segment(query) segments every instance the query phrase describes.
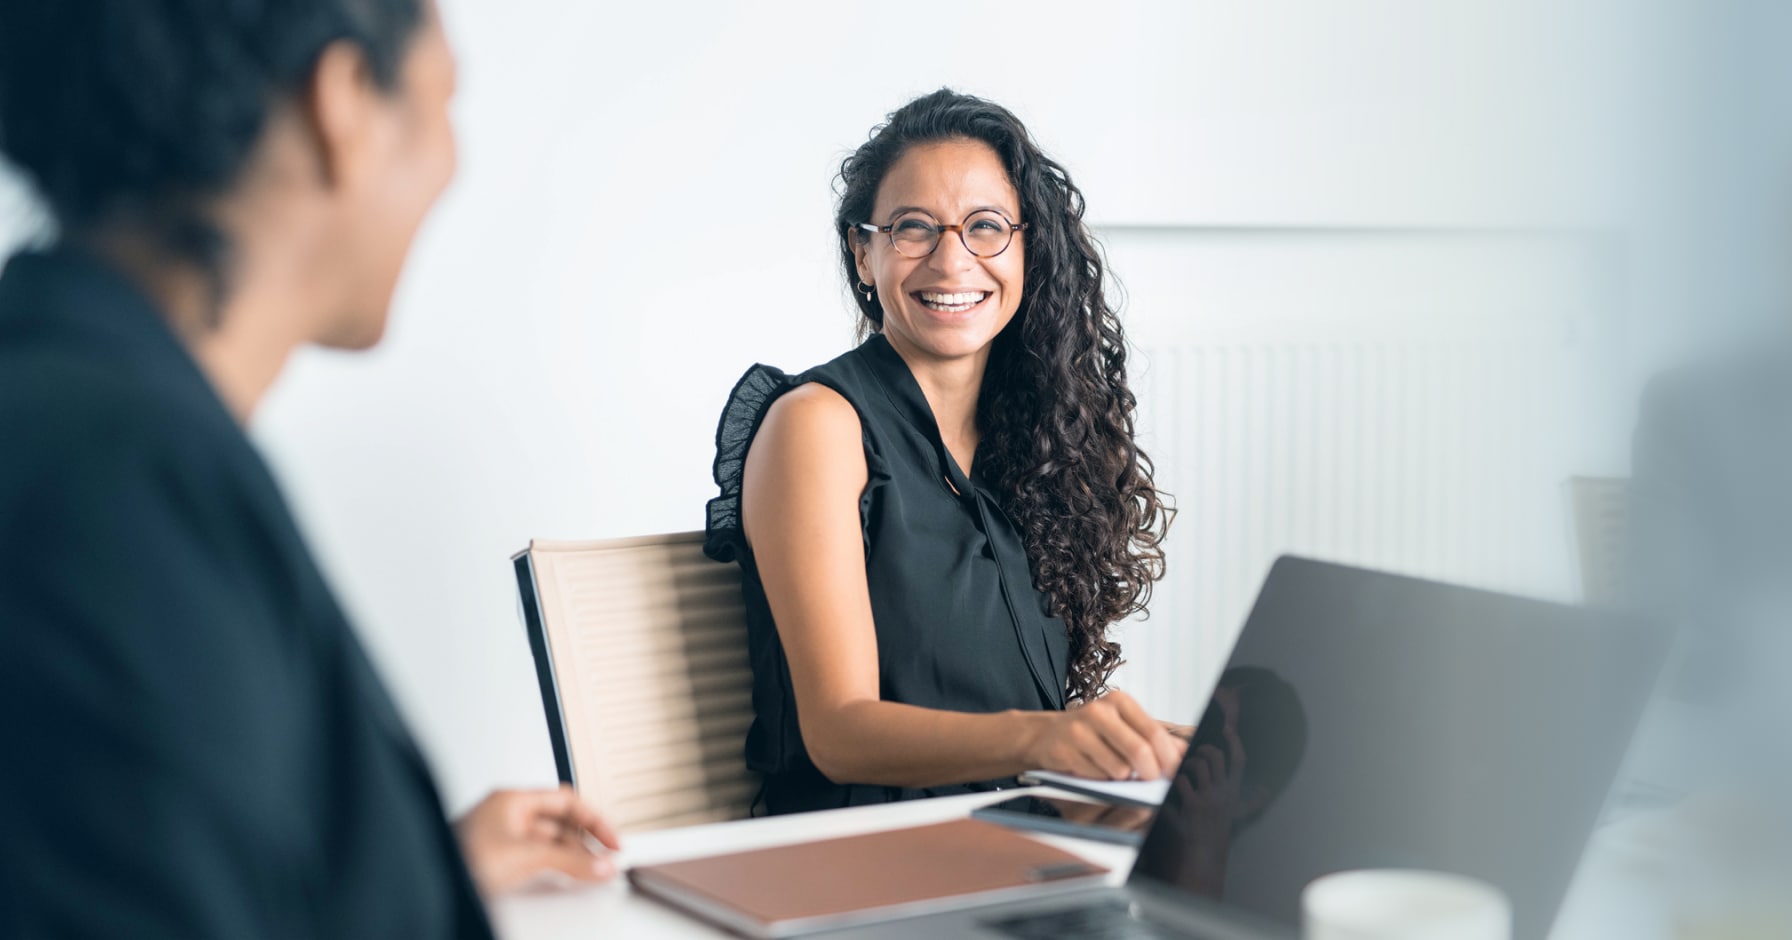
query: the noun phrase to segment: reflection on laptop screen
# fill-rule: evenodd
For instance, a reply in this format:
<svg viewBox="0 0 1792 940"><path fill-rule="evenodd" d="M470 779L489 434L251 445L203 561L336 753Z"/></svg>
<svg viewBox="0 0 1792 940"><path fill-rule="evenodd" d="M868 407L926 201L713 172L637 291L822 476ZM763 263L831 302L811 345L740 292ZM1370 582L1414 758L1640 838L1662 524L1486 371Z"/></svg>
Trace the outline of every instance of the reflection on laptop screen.
<svg viewBox="0 0 1792 940"><path fill-rule="evenodd" d="M1514 937L1542 937L1553 919L1653 681L1662 653L1661 635L1612 615L1295 559L1282 559L1272 572L1202 717L1186 758L1134 867L1134 881L1160 882L1290 926L1299 923L1299 891L1320 874L1355 868L1419 868L1464 873L1502 887L1514 906Z"/></svg>

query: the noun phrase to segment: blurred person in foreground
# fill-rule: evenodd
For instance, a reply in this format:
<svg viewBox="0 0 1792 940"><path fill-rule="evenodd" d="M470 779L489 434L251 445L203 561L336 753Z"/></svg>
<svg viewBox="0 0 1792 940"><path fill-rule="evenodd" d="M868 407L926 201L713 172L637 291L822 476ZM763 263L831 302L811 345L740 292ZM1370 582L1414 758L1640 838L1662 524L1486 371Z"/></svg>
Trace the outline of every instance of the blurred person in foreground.
<svg viewBox="0 0 1792 940"><path fill-rule="evenodd" d="M455 168L448 109L456 66L431 0L0 0L0 152L33 184L57 225L50 248L12 257L0 278L0 723L0 936L360 937L488 937L481 898L554 870L586 881L608 878L614 866L588 839L616 846L612 830L568 790L498 792L451 829L427 768L297 531L276 484L242 430L292 352L304 344L360 349L377 342L412 237Z"/></svg>
<svg viewBox="0 0 1792 940"><path fill-rule="evenodd" d="M1640 402L1629 483L1626 600L1680 629L1678 649L1664 676L1661 698L1646 716L1629 763L1625 809L1634 813L1610 837L1620 849L1647 860L1635 886L1639 907L1700 936L1792 936L1792 909L1784 901L1784 886L1792 876L1792 733L1792 602L1792 333L1783 325L1669 367L1651 380Z"/></svg>

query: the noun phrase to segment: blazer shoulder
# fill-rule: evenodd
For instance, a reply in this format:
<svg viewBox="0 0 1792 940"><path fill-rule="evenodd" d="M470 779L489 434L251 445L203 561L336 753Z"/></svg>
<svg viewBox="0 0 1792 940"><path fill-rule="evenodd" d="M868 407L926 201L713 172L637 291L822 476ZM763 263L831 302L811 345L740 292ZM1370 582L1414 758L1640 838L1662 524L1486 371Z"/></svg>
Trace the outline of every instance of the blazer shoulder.
<svg viewBox="0 0 1792 940"><path fill-rule="evenodd" d="M98 462L165 471L184 465L198 466L227 452L243 436L217 402L194 392L190 377L171 376L128 360L88 355L68 348L0 349L0 436L8 456L0 462L0 501L27 500L42 486L53 485Z"/></svg>

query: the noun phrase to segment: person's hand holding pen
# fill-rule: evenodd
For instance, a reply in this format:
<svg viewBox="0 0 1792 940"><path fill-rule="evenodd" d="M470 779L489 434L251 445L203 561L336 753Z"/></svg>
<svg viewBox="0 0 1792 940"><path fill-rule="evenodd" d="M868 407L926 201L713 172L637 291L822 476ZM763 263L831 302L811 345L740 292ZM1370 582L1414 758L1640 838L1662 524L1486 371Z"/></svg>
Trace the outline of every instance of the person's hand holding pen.
<svg viewBox="0 0 1792 940"><path fill-rule="evenodd" d="M1096 780L1150 780L1170 777L1180 765L1188 742L1179 740L1122 690L1112 690L1088 702L1074 703L1060 712L1039 712L1029 716L1035 728L1023 745L1029 766Z"/></svg>
<svg viewBox="0 0 1792 940"><path fill-rule="evenodd" d="M602 882L616 874L616 866L608 852L620 849L619 838L611 826L567 785L555 790L507 790L491 793L454 824L468 867L482 894L488 898L515 889L548 872L557 872L582 882ZM592 838L603 848L592 846Z"/></svg>

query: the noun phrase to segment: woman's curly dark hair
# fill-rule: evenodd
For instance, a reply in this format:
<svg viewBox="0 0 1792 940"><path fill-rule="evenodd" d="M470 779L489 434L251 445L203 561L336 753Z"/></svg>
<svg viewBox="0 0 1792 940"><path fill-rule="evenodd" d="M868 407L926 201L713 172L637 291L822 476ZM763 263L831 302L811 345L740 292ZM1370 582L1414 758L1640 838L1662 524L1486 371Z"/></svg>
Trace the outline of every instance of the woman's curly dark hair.
<svg viewBox="0 0 1792 940"><path fill-rule="evenodd" d="M1108 626L1147 607L1153 583L1164 575L1163 537L1175 509L1153 483L1151 461L1134 442L1136 399L1127 385L1125 335L1107 296L1103 259L1084 221L1084 198L1062 166L1045 155L1013 113L986 100L941 88L898 109L841 165L836 223L847 286L857 283L854 240L865 236L855 225L870 220L878 188L890 167L914 145L945 140L979 140L996 151L1019 198L1026 250L1023 298L1013 319L993 343L978 407L981 472L1002 498L1026 545L1037 586L1070 631L1071 660L1067 691L1072 698L1089 700L1105 691L1108 678L1122 662L1120 646L1108 636ZM881 329L883 311L878 301L855 293L863 332Z"/></svg>

